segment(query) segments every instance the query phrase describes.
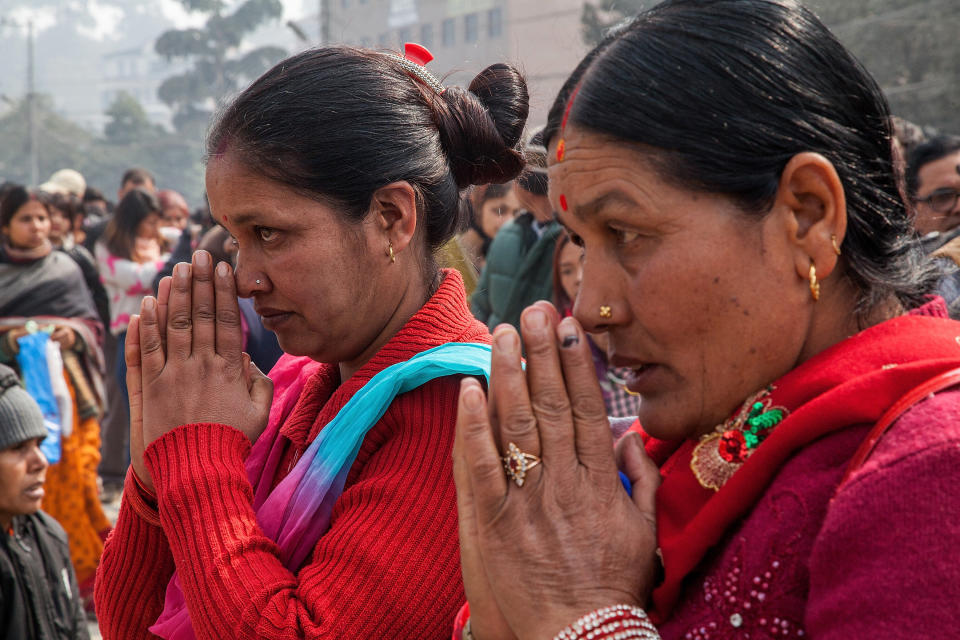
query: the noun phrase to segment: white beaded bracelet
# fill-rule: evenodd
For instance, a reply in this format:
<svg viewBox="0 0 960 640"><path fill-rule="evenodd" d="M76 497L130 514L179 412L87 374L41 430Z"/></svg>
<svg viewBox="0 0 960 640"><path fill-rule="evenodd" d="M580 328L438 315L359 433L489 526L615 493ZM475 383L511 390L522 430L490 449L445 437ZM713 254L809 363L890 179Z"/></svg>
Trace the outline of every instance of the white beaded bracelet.
<svg viewBox="0 0 960 640"><path fill-rule="evenodd" d="M630 605L620 604L596 610L585 615L556 635L553 640L625 640L629 639L660 640L659 634L643 609Z"/></svg>

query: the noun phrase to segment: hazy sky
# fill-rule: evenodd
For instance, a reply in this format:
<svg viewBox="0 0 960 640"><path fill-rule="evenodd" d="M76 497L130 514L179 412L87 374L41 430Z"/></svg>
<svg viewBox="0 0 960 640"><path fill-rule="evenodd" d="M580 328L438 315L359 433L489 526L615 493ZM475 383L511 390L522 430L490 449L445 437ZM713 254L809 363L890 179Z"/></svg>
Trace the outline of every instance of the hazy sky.
<svg viewBox="0 0 960 640"><path fill-rule="evenodd" d="M200 26L205 18L200 14L187 12L178 0L149 0L149 8L140 0L0 0L2 15L21 23L32 19L39 34L55 26L59 8L68 8L75 12L86 14L85 24L77 24L77 31L92 40L103 41L121 38L118 29L126 13L159 13L177 27ZM306 14L315 12L314 0L281 0L284 7L283 20L298 19ZM226 0L229 7L237 6L241 0Z"/></svg>

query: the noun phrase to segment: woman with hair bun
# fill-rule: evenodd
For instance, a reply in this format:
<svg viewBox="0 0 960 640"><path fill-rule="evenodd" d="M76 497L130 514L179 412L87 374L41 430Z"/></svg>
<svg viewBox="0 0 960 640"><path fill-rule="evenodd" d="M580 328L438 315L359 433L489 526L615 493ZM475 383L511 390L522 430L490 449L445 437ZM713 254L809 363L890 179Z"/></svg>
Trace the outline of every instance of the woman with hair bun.
<svg viewBox="0 0 960 640"><path fill-rule="evenodd" d="M931 295L937 276L913 233L897 175L888 107L877 84L816 17L793 0L669 0L639 14L589 53L560 92L546 126L551 199L560 221L584 252L581 287L570 319L542 301L524 311L521 322L527 374L520 370L520 339L510 326L494 330L489 400L476 380L463 380L454 462L461 519L461 557L471 616L456 639L581 639L862 638L955 637L960 623L959 510L956 474L960 454L960 323L948 319L942 299ZM628 388L641 396L638 424L614 448L585 333L607 333L612 364L629 367ZM630 480L632 493L624 491L618 469Z"/></svg>
<svg viewBox="0 0 960 640"><path fill-rule="evenodd" d="M498 63L482 71L466 89L442 86L423 66L431 58L423 48L408 44L405 56L341 46L314 49L282 61L239 95L216 119L208 139L207 190L213 215L234 237L239 251L235 271L200 251L161 282L157 298L147 297L130 328L126 351L131 402L132 464L114 537L108 542L97 586L98 615L104 638L319 638L439 638L446 637L463 593L458 562L457 518L450 456L453 440L459 375L482 375L489 363L489 334L470 314L459 273L435 266L433 252L462 228L461 195L469 185L506 182L520 172L524 161L518 147L529 107L525 81L514 68ZM242 352L237 294L253 298L258 313L286 352L266 379Z"/></svg>

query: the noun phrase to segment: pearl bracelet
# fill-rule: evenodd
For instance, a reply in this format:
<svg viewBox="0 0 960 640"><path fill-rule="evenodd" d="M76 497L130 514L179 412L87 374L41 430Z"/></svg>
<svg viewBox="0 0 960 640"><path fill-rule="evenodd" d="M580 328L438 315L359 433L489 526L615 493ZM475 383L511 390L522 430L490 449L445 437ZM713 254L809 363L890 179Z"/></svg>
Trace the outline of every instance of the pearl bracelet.
<svg viewBox="0 0 960 640"><path fill-rule="evenodd" d="M633 638L647 640L660 640L659 634L643 610L634 606L621 604L595 610L583 616L571 625L562 630L555 636L553 640L625 640Z"/></svg>

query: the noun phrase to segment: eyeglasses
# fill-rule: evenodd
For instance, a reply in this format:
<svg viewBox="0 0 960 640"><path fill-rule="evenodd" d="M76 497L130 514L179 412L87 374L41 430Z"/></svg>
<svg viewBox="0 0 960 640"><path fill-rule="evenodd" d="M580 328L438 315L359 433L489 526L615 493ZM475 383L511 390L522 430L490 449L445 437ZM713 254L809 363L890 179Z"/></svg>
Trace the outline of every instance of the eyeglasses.
<svg viewBox="0 0 960 640"><path fill-rule="evenodd" d="M949 187L945 187L934 191L924 198L919 198L914 201L917 203L922 203L926 205L935 212L940 213L947 213L953 210L960 196L960 191Z"/></svg>

